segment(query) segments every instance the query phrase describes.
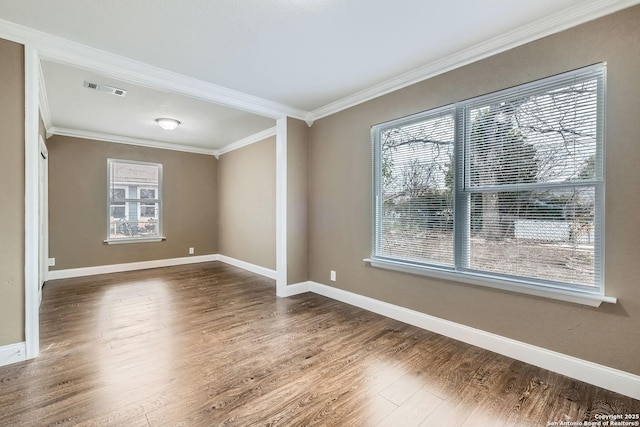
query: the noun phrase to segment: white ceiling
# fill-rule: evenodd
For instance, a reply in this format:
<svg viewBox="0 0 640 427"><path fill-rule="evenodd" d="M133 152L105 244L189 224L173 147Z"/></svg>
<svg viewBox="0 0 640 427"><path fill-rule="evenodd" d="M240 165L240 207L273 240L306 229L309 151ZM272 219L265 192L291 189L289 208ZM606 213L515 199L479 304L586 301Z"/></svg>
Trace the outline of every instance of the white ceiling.
<svg viewBox="0 0 640 427"><path fill-rule="evenodd" d="M111 0L0 0L0 19L28 27L87 46L127 58L219 87L232 89L231 95L276 108L290 108L312 116L332 105L349 104L350 100L375 96L394 86L399 75L405 83L420 77L485 56L640 2L635 0L399 0L394 2L377 0L159 0L151 1ZM125 99L101 100L98 93L83 93L78 89L86 78L95 78L122 88L126 83L99 77L101 70L66 68L71 64L44 63L43 68L54 127L91 127L87 130L217 149L233 139L274 125L273 117L263 121L255 115L228 110L234 103L223 102L227 107L204 105L202 100L185 99L183 94L157 93L136 85L127 85L130 91ZM188 118L180 136L167 137L149 125L156 116L165 113ZM253 114L261 110L248 108Z"/></svg>
<svg viewBox="0 0 640 427"><path fill-rule="evenodd" d="M52 122L56 126L55 132L71 130L123 136L143 140L160 141L171 144L183 144L204 150L217 149L251 136L275 125L275 120L234 109L176 94L151 89L105 77L100 74L48 61L41 61ZM84 87L84 80L91 82L108 85L128 91L124 97L116 96ZM160 128L154 120L162 117L174 118L182 122L175 131L167 131Z"/></svg>

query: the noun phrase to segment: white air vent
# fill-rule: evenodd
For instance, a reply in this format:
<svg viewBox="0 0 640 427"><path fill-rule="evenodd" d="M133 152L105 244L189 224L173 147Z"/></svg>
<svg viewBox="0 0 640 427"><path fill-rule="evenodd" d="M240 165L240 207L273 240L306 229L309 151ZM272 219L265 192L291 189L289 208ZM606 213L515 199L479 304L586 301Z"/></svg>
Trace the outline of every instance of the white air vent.
<svg viewBox="0 0 640 427"><path fill-rule="evenodd" d="M110 86L97 83L87 82L89 81L84 81L84 87L111 94L123 97L126 95L126 90L117 88Z"/></svg>

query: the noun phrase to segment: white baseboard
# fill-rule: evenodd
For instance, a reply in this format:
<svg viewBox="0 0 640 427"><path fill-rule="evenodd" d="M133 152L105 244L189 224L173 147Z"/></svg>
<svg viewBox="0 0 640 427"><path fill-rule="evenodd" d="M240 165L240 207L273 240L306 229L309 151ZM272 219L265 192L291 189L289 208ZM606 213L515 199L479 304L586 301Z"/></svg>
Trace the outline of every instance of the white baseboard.
<svg viewBox="0 0 640 427"><path fill-rule="evenodd" d="M26 342L19 342L21 343L9 344L11 345L0 346L0 366L3 366L22 361L26 360Z"/></svg>
<svg viewBox="0 0 640 427"><path fill-rule="evenodd" d="M286 286L284 294L281 296L287 297L297 295L303 293L309 292L311 286L313 282L307 281L306 282L302 282L294 284L288 285Z"/></svg>
<svg viewBox="0 0 640 427"><path fill-rule="evenodd" d="M206 255L147 261L88 267L48 271L47 280L55 280L120 272L122 272L189 264L214 261L223 262L272 279L276 279L276 271L219 254Z"/></svg>
<svg viewBox="0 0 640 427"><path fill-rule="evenodd" d="M405 308L315 282L309 282L309 291L391 318L488 350L603 388L640 400L640 376L601 365L487 332Z"/></svg>
<svg viewBox="0 0 640 427"><path fill-rule="evenodd" d="M253 273L261 275L274 280L277 278L277 273L275 270L267 268L253 264L233 258L223 255L217 255L217 260L224 263L240 268Z"/></svg>
<svg viewBox="0 0 640 427"><path fill-rule="evenodd" d="M89 267L48 271L47 280L53 280L87 276L102 274L140 270L154 268L180 265L197 263L214 261L218 261L218 254L213 254L209 255L204 255L158 260L147 261L128 263Z"/></svg>

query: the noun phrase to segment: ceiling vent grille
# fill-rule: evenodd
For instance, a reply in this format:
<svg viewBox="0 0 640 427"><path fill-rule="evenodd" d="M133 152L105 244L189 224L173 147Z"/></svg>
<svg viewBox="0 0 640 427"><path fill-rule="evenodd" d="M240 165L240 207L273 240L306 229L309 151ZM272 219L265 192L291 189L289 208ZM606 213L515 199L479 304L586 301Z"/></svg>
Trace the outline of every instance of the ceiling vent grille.
<svg viewBox="0 0 640 427"><path fill-rule="evenodd" d="M103 92L122 97L126 96L126 90L106 85L84 81L84 87L102 92Z"/></svg>

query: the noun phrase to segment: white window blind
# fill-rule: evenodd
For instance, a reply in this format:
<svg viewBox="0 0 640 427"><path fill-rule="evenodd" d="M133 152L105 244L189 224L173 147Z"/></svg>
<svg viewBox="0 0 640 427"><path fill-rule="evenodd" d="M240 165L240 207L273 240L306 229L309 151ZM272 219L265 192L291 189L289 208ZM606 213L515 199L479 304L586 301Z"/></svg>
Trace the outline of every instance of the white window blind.
<svg viewBox="0 0 640 427"><path fill-rule="evenodd" d="M374 146L374 181L375 194L373 259L388 260L426 269L432 268L522 284L587 293L603 293L603 271L604 113L605 65L596 65L465 101L449 106L374 126L372 130Z"/></svg>

